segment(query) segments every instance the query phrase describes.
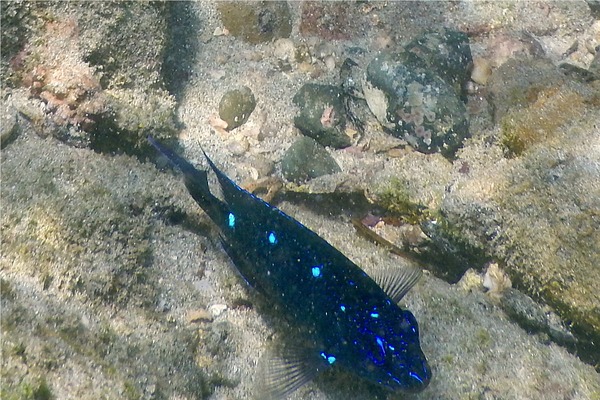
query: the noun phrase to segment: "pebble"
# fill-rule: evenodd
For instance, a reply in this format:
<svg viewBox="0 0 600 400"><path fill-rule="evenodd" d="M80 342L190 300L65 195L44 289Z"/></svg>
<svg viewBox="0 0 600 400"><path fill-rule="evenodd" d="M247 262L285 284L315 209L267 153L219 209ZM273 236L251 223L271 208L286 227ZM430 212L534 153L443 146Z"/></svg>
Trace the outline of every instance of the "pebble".
<svg viewBox="0 0 600 400"><path fill-rule="evenodd" d="M213 320L213 316L208 310L204 309L196 309L194 310L190 310L186 315L186 321L189 323L207 322L211 322Z"/></svg>
<svg viewBox="0 0 600 400"><path fill-rule="evenodd" d="M0 118L0 148L4 148L17 137L19 129L17 118L17 112L15 108L7 101L3 101L1 106L2 106Z"/></svg>
<svg viewBox="0 0 600 400"><path fill-rule="evenodd" d="M245 123L256 106L256 100L250 88L243 86L243 87L226 92L221 99L219 106L219 117L227 123L226 131L230 131L240 126Z"/></svg>
<svg viewBox="0 0 600 400"><path fill-rule="evenodd" d="M487 59L481 58L475 58L473 61L473 69L471 73L471 80L478 84L482 85L486 85L492 73L491 63Z"/></svg>
<svg viewBox="0 0 600 400"><path fill-rule="evenodd" d="M210 306L209 306L208 310L213 317L215 318L219 316L228 308L227 305L223 304L214 304Z"/></svg>

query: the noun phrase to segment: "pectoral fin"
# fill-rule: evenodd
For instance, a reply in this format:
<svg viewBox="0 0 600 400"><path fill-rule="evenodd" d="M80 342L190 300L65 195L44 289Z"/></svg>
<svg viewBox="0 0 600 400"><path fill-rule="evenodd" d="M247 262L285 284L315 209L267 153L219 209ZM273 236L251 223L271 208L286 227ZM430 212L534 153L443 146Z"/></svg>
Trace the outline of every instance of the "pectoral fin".
<svg viewBox="0 0 600 400"><path fill-rule="evenodd" d="M321 372L329 367L314 349L309 349L300 346L296 347L288 347L280 354L275 354L273 350L269 350L261 359L258 366L259 373L258 380L258 389L256 395L256 399L282 400L301 387L312 380Z"/></svg>

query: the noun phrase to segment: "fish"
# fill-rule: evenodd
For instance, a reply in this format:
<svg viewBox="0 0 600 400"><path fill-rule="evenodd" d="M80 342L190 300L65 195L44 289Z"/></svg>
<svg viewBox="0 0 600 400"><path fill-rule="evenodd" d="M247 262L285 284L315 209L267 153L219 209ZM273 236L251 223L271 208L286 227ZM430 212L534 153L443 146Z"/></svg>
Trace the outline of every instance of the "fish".
<svg viewBox="0 0 600 400"><path fill-rule="evenodd" d="M398 303L420 278L423 272L417 267L383 267L371 277L333 246L301 223L279 209L240 187L218 168L202 149L209 168L198 169L171 149L148 135L148 142L182 172L185 186L192 197L217 227L222 246L245 281L263 295L267 302L282 310L287 319L306 335L301 346L290 345L282 354L270 357L265 361L261 388L261 398L284 398L327 369L340 368L392 392L420 392L428 386L432 375L426 358L421 348L418 323L411 311L399 307ZM209 170L215 174L222 194L218 198L210 190L208 178Z"/></svg>

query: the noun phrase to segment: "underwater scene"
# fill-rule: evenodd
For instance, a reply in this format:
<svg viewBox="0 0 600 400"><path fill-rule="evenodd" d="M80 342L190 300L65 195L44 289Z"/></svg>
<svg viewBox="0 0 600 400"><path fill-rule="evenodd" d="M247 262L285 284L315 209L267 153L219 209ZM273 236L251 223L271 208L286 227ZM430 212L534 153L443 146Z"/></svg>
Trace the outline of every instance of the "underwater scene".
<svg viewBox="0 0 600 400"><path fill-rule="evenodd" d="M599 0L539 1L16 1L0 1L0 241L0 399L103 399L209 400L600 399L600 4Z"/></svg>

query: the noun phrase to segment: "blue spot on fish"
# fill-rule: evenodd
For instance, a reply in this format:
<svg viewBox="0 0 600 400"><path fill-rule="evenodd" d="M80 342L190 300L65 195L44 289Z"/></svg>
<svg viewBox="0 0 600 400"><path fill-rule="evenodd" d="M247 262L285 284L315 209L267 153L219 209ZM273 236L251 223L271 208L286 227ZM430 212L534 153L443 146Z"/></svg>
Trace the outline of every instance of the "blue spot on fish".
<svg viewBox="0 0 600 400"><path fill-rule="evenodd" d="M324 358L330 365L334 363L336 361L336 357L332 355L328 355L323 352L320 353L320 354L322 358Z"/></svg>
<svg viewBox="0 0 600 400"><path fill-rule="evenodd" d="M379 313L375 312L373 312L369 315L373 318L379 318Z"/></svg>
<svg viewBox="0 0 600 400"><path fill-rule="evenodd" d="M276 236L275 236L274 232L270 232L268 236L268 240L270 244L277 244L278 241Z"/></svg>
<svg viewBox="0 0 600 400"><path fill-rule="evenodd" d="M228 225L231 229L232 228L235 226L235 215L233 213L229 213L228 216Z"/></svg>
<svg viewBox="0 0 600 400"><path fill-rule="evenodd" d="M316 266L312 267L312 276L316 278L321 276L321 273L322 265L318 265L320 266Z"/></svg>
<svg viewBox="0 0 600 400"><path fill-rule="evenodd" d="M346 307L343 305L341 305L340 308L344 313L346 311Z"/></svg>
<svg viewBox="0 0 600 400"><path fill-rule="evenodd" d="M376 341L382 353L385 353L385 350L382 338L378 336L376 337Z"/></svg>

